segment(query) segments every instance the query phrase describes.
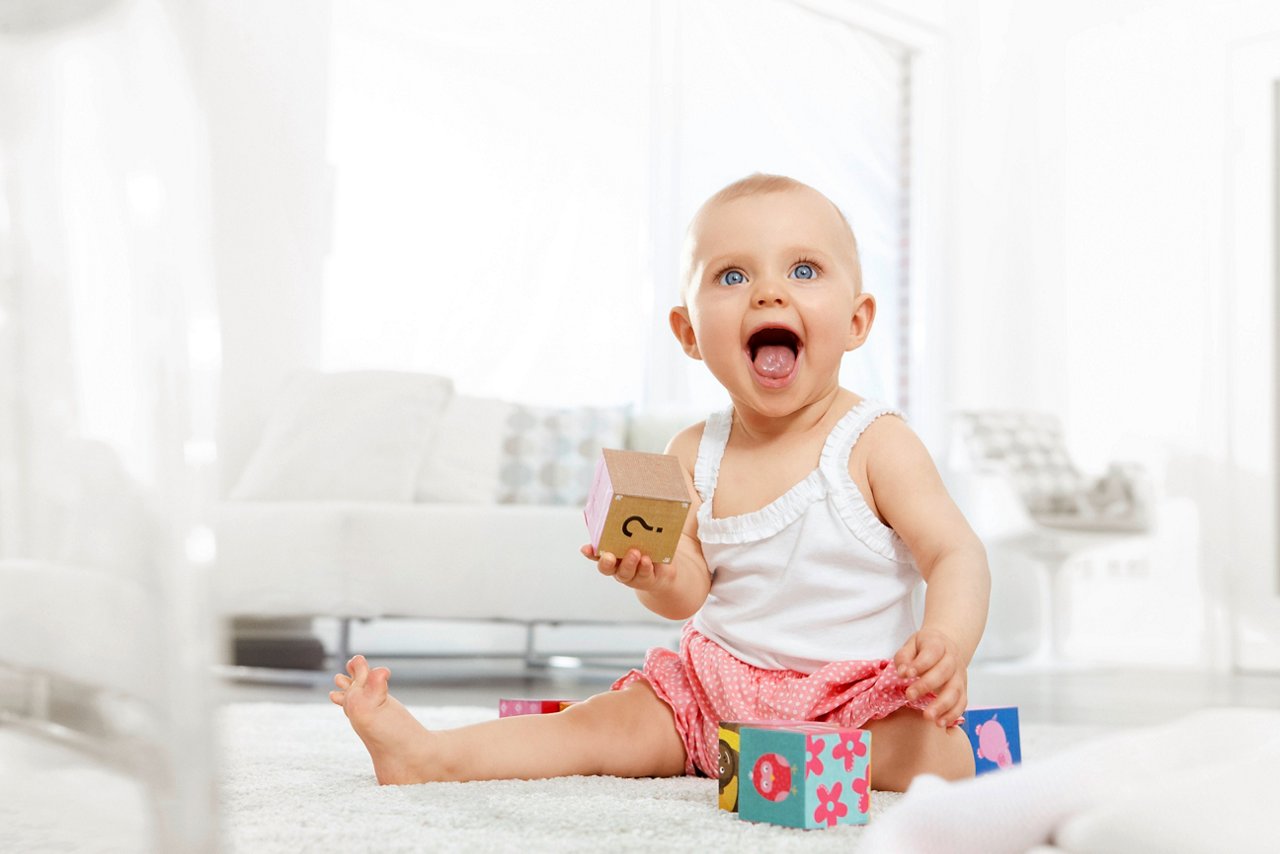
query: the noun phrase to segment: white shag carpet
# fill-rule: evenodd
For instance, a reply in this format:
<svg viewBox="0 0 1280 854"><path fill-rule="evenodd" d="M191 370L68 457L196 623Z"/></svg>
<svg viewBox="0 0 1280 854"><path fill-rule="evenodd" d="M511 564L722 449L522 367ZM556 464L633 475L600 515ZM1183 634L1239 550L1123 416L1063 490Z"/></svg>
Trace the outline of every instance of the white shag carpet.
<svg viewBox="0 0 1280 854"><path fill-rule="evenodd" d="M808 832L747 822L717 809L717 782L706 778L630 779L607 777L574 777L537 781L497 781L378 787L366 752L339 709L331 705L255 703L224 706L219 715L221 766L220 794L225 845L232 852L360 851L595 852L653 851L810 852L855 850L864 828L845 826ZM1098 728L1022 726L1024 758L1056 752ZM478 707L416 707L411 711L429 727L452 727L494 718L497 711ZM896 793L872 792L871 823L902 796Z"/></svg>

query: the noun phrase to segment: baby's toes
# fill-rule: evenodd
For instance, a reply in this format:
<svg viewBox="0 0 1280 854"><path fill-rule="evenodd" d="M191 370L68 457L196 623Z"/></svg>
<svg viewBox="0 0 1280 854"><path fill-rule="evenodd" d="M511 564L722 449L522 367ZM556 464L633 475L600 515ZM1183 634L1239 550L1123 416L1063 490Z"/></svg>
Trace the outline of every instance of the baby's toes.
<svg viewBox="0 0 1280 854"><path fill-rule="evenodd" d="M346 669L352 680L358 684L362 684L369 670L366 658L362 655L357 654L347 662Z"/></svg>
<svg viewBox="0 0 1280 854"><path fill-rule="evenodd" d="M390 669L384 666L379 666L369 671L365 686L365 691L384 698L388 692Z"/></svg>
<svg viewBox="0 0 1280 854"><path fill-rule="evenodd" d="M329 692L328 696L332 703L341 706L345 706L345 699L346 691L335 690Z"/></svg>

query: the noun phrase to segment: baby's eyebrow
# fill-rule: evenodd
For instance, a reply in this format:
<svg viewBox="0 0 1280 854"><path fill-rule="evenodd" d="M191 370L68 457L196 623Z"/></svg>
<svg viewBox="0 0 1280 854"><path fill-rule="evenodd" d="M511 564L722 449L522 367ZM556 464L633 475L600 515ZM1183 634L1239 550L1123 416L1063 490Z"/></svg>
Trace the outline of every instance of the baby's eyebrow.
<svg viewBox="0 0 1280 854"><path fill-rule="evenodd" d="M744 252L726 253L710 258L705 264L705 268L719 268L724 265L734 262L740 263L744 261L753 262L757 260L749 250ZM800 245L793 245L780 250L780 256L788 260L802 255L810 256L819 261L826 260L827 254L821 250L810 246Z"/></svg>
<svg viewBox="0 0 1280 854"><path fill-rule="evenodd" d="M716 255L700 263L704 270L720 270L729 266L740 264L750 264L754 261L753 257L748 257L742 252L728 252L728 254Z"/></svg>
<svg viewBox="0 0 1280 854"><path fill-rule="evenodd" d="M815 260L827 258L826 253L822 250L815 247L802 245L798 245L784 249L784 254L788 256L802 256L800 255L814 256Z"/></svg>

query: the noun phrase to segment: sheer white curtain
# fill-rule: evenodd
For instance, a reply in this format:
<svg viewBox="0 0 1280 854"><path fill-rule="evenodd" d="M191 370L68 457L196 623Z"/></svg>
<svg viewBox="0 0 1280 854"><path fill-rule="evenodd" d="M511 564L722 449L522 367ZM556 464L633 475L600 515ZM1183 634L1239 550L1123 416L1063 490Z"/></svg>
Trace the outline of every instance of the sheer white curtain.
<svg viewBox="0 0 1280 854"><path fill-rule="evenodd" d="M841 382L860 393L898 404L906 381L901 369L904 354L905 208L905 121L908 56L902 47L841 20L835 20L784 0L698 0L660 4L658 37L673 84L658 106L658 119L671 129L669 148L655 178L667 182L666 203L656 219L658 263L663 265L658 299L669 305L675 297L676 254L685 226L703 200L726 183L755 171L788 175L810 184L829 196L847 216L859 241L865 288L877 297L877 317L868 344L845 359ZM661 405L698 404L701 409L727 399L709 372L667 345L668 335L659 335L652 352L658 368L650 381L650 397Z"/></svg>
<svg viewBox="0 0 1280 854"><path fill-rule="evenodd" d="M380 1L335 4L330 142L336 177L333 249L325 287L324 346L326 363L333 368L372 366L411 368L448 374L466 391L543 402L626 402L640 397L653 287L646 261L648 214L648 10L646 5L570 0L535 4L496 0L469 3Z"/></svg>
<svg viewBox="0 0 1280 854"><path fill-rule="evenodd" d="M699 203L720 186L755 171L788 173L825 191L849 216L862 245L866 284L878 297L880 312L871 343L846 361L846 381L857 390L895 402L902 384L901 300L905 278L904 117L908 56L891 42L784 0L657 0L628 4L570 0L533 4L504 0L457 3L380 0L335 4L330 142L335 178L333 247L325 285L324 353L329 368L385 367L434 371L451 375L465 391L553 403L634 403L657 409L700 410L721 405L723 394L702 366L687 361L667 330L667 311L677 298L676 263L681 233Z"/></svg>
<svg viewBox="0 0 1280 854"><path fill-rule="evenodd" d="M115 3L4 4L0 33L0 439L0 719L16 720L44 735L72 732L141 788L143 817L117 816L109 827L80 827L76 822L119 796L3 757L0 769L0 849L93 847L196 851L214 847L209 709L203 692L214 641L210 623L203 619L201 581L213 549L202 523L211 489L213 402L219 343L209 261L205 130L169 20L159 0L121 0Z"/></svg>

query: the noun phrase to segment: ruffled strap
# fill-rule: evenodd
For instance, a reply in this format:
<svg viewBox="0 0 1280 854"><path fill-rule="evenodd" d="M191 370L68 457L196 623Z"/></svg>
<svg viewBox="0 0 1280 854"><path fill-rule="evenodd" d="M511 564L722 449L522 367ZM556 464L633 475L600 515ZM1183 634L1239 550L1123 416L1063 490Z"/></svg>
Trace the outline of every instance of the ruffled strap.
<svg viewBox="0 0 1280 854"><path fill-rule="evenodd" d="M810 475L768 505L755 511L730 517L716 518L711 515L712 502L704 502L699 509L699 536L703 543L723 544L728 543L745 543L768 538L778 533L801 517L811 506L826 495L827 487L820 472L814 469Z"/></svg>
<svg viewBox="0 0 1280 854"><path fill-rule="evenodd" d="M721 461L726 448L732 424L732 406L725 410L713 413L706 419L695 464L694 483L704 506L710 506L715 490Z"/></svg>
<svg viewBox="0 0 1280 854"><path fill-rule="evenodd" d="M875 553L889 560L898 561L910 560L911 556L904 543L892 529L884 525L869 506L849 471L849 460L853 447L866 429L878 418L886 414L904 417L901 411L864 399L843 416L830 433L822 451L819 467L828 484L832 499L841 517L857 538Z"/></svg>

